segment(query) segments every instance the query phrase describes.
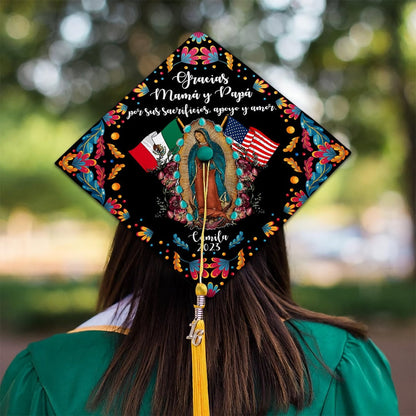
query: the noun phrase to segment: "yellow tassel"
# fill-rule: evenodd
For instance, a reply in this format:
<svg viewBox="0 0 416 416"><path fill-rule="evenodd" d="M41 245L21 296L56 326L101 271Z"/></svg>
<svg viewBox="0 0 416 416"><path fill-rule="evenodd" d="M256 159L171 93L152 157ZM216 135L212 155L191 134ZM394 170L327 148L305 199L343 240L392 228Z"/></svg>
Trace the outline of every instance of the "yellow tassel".
<svg viewBox="0 0 416 416"><path fill-rule="evenodd" d="M193 391L193 416L209 416L208 380L207 379L206 351L205 346L205 329L204 320L198 320L196 323L194 333L196 337L195 340L197 344L200 341L199 345L195 345L193 341L191 344L192 358L192 369Z"/></svg>
<svg viewBox="0 0 416 416"><path fill-rule="evenodd" d="M192 364L193 400L193 416L209 416L209 402L206 358L205 337L205 326L203 318L203 312L205 305L205 297L207 294L207 286L202 281L204 262L204 253L205 231L207 216L207 206L208 184L210 162L209 160L206 167L205 162L202 166L204 195L204 206L203 225L201 231L201 254L200 259L199 282L196 286L195 291L197 298L197 305L195 305L195 318L191 325L191 331L187 338L191 340Z"/></svg>

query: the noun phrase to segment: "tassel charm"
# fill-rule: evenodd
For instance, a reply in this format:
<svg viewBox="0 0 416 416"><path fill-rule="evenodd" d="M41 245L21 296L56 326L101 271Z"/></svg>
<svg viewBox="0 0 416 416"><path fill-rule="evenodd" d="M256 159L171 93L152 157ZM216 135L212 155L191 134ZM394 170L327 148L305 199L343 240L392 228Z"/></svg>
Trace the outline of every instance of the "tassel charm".
<svg viewBox="0 0 416 416"><path fill-rule="evenodd" d="M193 416L209 416L208 382L207 377L206 351L205 344L205 328L203 312L205 305L205 296L207 292L207 288L205 284L199 282L196 287L197 305L194 305L195 309L195 317L190 325L191 329L187 339L191 340L192 366L193 398Z"/></svg>

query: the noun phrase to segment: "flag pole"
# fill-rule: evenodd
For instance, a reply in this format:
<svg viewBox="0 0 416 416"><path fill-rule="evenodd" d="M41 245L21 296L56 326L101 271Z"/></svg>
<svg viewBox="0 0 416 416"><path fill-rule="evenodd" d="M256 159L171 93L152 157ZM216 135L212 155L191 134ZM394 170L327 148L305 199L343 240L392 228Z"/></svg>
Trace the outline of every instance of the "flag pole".
<svg viewBox="0 0 416 416"><path fill-rule="evenodd" d="M228 118L228 115L226 115L222 123L221 124L221 128L223 128Z"/></svg>
<svg viewBox="0 0 416 416"><path fill-rule="evenodd" d="M179 118L178 116L176 119L179 124L180 125L183 130L185 126Z"/></svg>

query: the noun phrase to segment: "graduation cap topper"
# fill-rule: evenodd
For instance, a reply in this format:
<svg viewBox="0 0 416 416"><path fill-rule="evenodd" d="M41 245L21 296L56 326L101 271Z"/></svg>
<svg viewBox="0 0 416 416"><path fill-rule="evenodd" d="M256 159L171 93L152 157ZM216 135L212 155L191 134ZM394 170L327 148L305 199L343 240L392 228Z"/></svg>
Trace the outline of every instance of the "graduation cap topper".
<svg viewBox="0 0 416 416"><path fill-rule="evenodd" d="M201 276L208 289L207 297L213 297L222 287L303 204L349 155L349 151L329 133L244 64L207 35L197 31L108 112L55 163L139 238L148 244L177 271L196 284Z"/></svg>

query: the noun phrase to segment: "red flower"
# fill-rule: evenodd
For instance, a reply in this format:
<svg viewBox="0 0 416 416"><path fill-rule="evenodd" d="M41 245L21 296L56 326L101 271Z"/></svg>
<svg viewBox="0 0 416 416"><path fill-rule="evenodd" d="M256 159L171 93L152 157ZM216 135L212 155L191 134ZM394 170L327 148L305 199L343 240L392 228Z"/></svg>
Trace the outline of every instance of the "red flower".
<svg viewBox="0 0 416 416"><path fill-rule="evenodd" d="M207 286L207 297L211 298L212 297L216 295L220 290L217 285L214 286L212 282L209 282Z"/></svg>
<svg viewBox="0 0 416 416"><path fill-rule="evenodd" d="M337 156L337 154L330 144L331 143L325 142L326 143L322 145L318 145L318 147L319 151L314 151L312 154L313 157L318 158L320 159L320 163L322 164L326 164L330 162L331 160Z"/></svg>
<svg viewBox="0 0 416 416"><path fill-rule="evenodd" d="M191 276L193 280L197 280L199 277L200 263L200 259L196 259L198 260L194 260L189 263L189 270L191 274ZM204 258L203 261L203 268L202 277L205 278L209 277L209 274L207 270L207 269L211 266L204 262L208 259Z"/></svg>
<svg viewBox="0 0 416 416"><path fill-rule="evenodd" d="M90 171L89 167L92 166L96 165L96 160L90 159L89 160L90 154L88 153L84 153L80 151L76 156L72 163L72 166L79 170L80 172L85 173L89 173Z"/></svg>
<svg viewBox="0 0 416 416"><path fill-rule="evenodd" d="M180 209L181 209L180 204L180 203L182 199L179 195L173 195L169 200L169 210L174 211L174 212Z"/></svg>
<svg viewBox="0 0 416 416"><path fill-rule="evenodd" d="M163 170L159 172L158 177L158 178L165 187L169 189L173 187L177 183L177 179L174 176L174 174L177 170L177 165L179 165L175 162L169 162Z"/></svg>
<svg viewBox="0 0 416 416"><path fill-rule="evenodd" d="M293 118L295 120L298 118L301 112L301 111L299 108L292 104L289 104L289 108L284 110L284 114L288 114L289 118Z"/></svg>
<svg viewBox="0 0 416 416"><path fill-rule="evenodd" d="M196 55L199 49L195 47L190 50L186 45L182 50L181 55L181 62L185 63L186 64L196 65L199 58L200 57Z"/></svg>
<svg viewBox="0 0 416 416"><path fill-rule="evenodd" d="M201 49L202 54L204 54L199 58L203 60L203 64L205 65L214 63L218 61L218 53L216 47L212 45L209 51L207 48L203 47Z"/></svg>
<svg viewBox="0 0 416 416"><path fill-rule="evenodd" d="M119 204L117 199L112 199L110 196L104 206L111 214L116 214L117 212L122 206L123 205Z"/></svg>
<svg viewBox="0 0 416 416"><path fill-rule="evenodd" d="M308 198L306 194L305 194L303 190L299 191L301 192L295 192L295 196L291 198L291 201L296 203L296 207L299 207L303 205L307 199Z"/></svg>
<svg viewBox="0 0 416 416"><path fill-rule="evenodd" d="M120 116L116 114L115 115L115 110L110 110L103 118L103 119L107 125L107 126L111 126L111 124L116 124L116 120L120 120Z"/></svg>
<svg viewBox="0 0 416 416"><path fill-rule="evenodd" d="M212 262L210 268L214 269L211 273L211 277L215 278L220 275L223 279L227 278L229 273L230 268L229 264L229 260L224 259L220 258L212 258L213 264Z"/></svg>

